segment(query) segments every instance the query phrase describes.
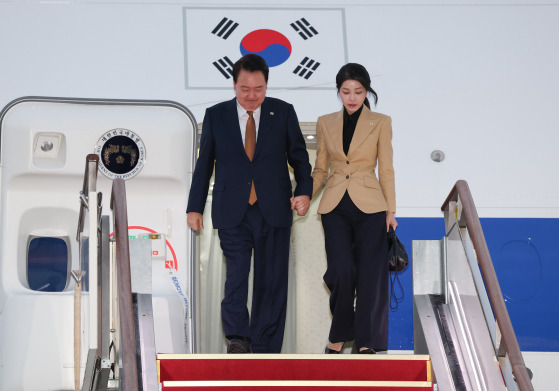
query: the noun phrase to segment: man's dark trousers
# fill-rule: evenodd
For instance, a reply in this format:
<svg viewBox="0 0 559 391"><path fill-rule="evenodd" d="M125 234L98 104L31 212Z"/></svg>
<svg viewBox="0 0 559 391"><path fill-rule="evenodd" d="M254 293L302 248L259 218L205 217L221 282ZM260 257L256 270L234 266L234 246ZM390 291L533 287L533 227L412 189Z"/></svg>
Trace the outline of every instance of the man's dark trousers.
<svg viewBox="0 0 559 391"><path fill-rule="evenodd" d="M241 223L235 228L218 230L221 246L226 259L227 267L224 298L221 305L224 331L227 337L240 336L251 337L253 353L280 353L282 345L286 315L289 255L290 227L271 227L263 217L258 202L249 206ZM248 279L253 248L254 250L254 273L251 316L249 317L247 306L248 290Z"/></svg>

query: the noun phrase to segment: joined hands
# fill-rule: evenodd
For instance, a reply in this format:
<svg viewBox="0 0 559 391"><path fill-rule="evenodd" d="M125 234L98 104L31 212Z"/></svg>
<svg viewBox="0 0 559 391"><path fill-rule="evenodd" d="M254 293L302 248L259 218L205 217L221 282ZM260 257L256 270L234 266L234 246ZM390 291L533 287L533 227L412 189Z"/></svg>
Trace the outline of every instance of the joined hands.
<svg viewBox="0 0 559 391"><path fill-rule="evenodd" d="M296 210L298 216L305 216L310 206L310 197L307 195L302 195L295 197L291 197L290 202L291 200L291 208L292 210Z"/></svg>

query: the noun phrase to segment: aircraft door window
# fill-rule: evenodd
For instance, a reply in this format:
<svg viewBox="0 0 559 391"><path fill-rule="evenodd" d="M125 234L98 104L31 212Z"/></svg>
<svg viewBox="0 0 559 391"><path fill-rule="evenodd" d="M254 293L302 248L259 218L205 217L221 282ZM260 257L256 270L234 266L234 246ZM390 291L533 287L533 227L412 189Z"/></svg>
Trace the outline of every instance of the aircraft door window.
<svg viewBox="0 0 559 391"><path fill-rule="evenodd" d="M35 291L50 292L62 292L65 288L68 282L69 256L67 241L61 238L53 237L34 237L29 240L27 255L27 273L29 288Z"/></svg>

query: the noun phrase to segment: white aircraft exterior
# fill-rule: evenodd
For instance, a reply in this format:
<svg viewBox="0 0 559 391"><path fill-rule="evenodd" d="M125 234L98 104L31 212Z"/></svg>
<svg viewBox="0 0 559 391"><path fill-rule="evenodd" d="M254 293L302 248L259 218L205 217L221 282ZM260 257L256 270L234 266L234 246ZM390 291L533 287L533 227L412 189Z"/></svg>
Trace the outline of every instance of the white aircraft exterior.
<svg viewBox="0 0 559 391"><path fill-rule="evenodd" d="M0 390L72 390L74 369L72 339L74 282L70 276L59 290L45 292L29 280L29 242L36 237L62 238L69 248L68 272L79 267L79 247L75 240L85 156L99 151L103 136L116 129L132 130L145 150L143 166L126 181L131 236L154 233L163 235L153 242L153 283L156 341L159 351L169 353L224 352L218 313L223 265L208 213L204 214L206 229L196 237L186 226L185 207L197 148L196 134L207 107L234 97L230 66L244 53L266 49L263 55L271 65L267 94L294 104L314 164L313 127L319 115L342 109L334 84L336 71L347 62L362 63L369 71L380 102L374 109L392 117L399 236L410 252L412 239L440 239L445 233L440 207L457 179L465 179L470 186L499 280L526 364L534 373L534 389L550 389L555 383L553 369L559 365L558 248L555 235L559 234L558 130L559 70L559 1L494 1L485 5L471 0L382 2L375 0L233 1L96 1L0 1L0 119ZM328 296L321 279L325 269L323 238L315 199L306 218L295 218L293 229L291 305L284 352L319 353L326 342L329 318ZM390 351L413 351L411 270L400 275L406 297L390 315ZM104 209L109 213L110 178L99 173L99 191L105 195ZM61 147L55 156L43 155L39 148L45 140ZM92 310L82 318L88 335L96 312ZM88 346L95 343L86 338L81 357L82 374Z"/></svg>

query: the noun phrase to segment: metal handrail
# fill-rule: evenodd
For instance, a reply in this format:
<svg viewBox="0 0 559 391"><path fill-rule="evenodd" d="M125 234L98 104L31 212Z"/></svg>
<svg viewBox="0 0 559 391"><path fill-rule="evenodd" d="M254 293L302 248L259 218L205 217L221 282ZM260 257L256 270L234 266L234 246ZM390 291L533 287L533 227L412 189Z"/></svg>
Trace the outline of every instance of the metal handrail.
<svg viewBox="0 0 559 391"><path fill-rule="evenodd" d="M134 319L134 314L131 283L130 260L128 228L125 184L123 179L118 178L113 181L111 196L111 208L113 212L114 235L116 248L116 261L118 293L118 301L120 321L120 325L122 368L123 390L138 390L138 378L139 374L138 369L136 351L136 335Z"/></svg>
<svg viewBox="0 0 559 391"><path fill-rule="evenodd" d="M461 208L466 221L459 221L461 226L466 226L470 235L477 257L494 314L501 334L505 349L508 354L514 376L520 391L533 391L533 387L518 344L495 271L472 196L466 181L458 180L446 199L441 208L445 215L445 221L449 216L459 220L457 210L451 210L451 202L459 203L455 208Z"/></svg>
<svg viewBox="0 0 559 391"><path fill-rule="evenodd" d="M99 157L95 154L88 154L86 157L86 165L84 175L84 179L82 189L80 193L80 207L78 225L76 237L76 240L80 241L80 236L83 231L86 213L89 208L89 202L88 197L89 191L96 191L96 187Z"/></svg>

